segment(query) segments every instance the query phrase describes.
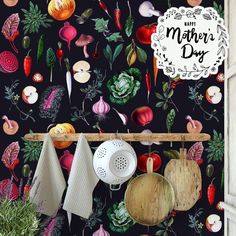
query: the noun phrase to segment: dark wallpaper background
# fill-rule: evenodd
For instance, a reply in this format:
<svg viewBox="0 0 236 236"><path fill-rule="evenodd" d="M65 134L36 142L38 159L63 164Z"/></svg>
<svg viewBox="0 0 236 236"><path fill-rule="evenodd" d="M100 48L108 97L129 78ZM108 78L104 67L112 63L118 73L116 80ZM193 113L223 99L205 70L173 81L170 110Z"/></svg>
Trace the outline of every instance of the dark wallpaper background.
<svg viewBox="0 0 236 236"><path fill-rule="evenodd" d="M56 124L66 122L71 123L75 128L76 132L99 132L92 126L96 125L97 119L91 109L93 104L99 100L99 93L92 101L86 100L85 111L90 113L86 118L90 125L86 124L83 120L71 121L74 106L81 110L82 101L84 96L80 89L85 88L95 79L95 75L91 72L91 79L85 84L80 84L73 79L73 86L70 105L66 90L66 68L63 62L61 70L57 59L53 72L53 83L49 82L50 71L46 64L46 51L50 46L56 53L57 47L57 42L61 41L58 35L59 30L63 25L62 21L54 21L48 29L41 27L38 33L27 34L31 40L31 55L33 62L30 76L26 79L23 69L23 61L28 51L22 48L21 42L24 35L22 22L19 27L20 35L16 38L15 43L20 52L16 55L20 64L19 70L11 74L0 73L0 116L7 115L9 119L17 121L19 125L19 131L13 136L6 135L1 128L0 135L0 154L2 155L6 147L12 142L19 141L21 149L24 147L22 137L31 130L35 132L47 132L47 127L52 123ZM135 37L135 31L139 26L156 22L156 17L144 18L138 12L138 7L143 0L130 0L134 22L134 29L133 34L129 39L122 30L124 48L110 71L108 62L105 58L102 51L108 43L102 34L94 30L94 22L90 19L83 25L76 24L76 17L72 16L68 21L78 30L77 38L82 33L94 35L95 42L88 46L88 52L93 53L96 41L100 41L98 49L100 54L100 59L87 58L92 70L99 68L103 74L106 70L106 77L101 88L103 99L120 112L126 114L129 120L125 127L116 113L111 109L104 120L98 122L103 132L141 132L145 127L153 132L167 132L166 125L166 117L170 110L175 108L171 103L166 111L155 106L159 99L155 96L156 92L163 94L162 88L163 82L168 82L169 78L159 70L156 88L151 78L152 84L149 106L147 103L146 94L145 73L148 68L153 78L153 51L149 45L140 44ZM216 209L217 202L223 199L223 190L220 186L223 167L223 161L211 161L215 169L213 177L206 177L206 168L209 163L207 157L208 153L205 149L202 157L203 161L201 168L203 179L202 197L192 209L187 212L177 212L174 218L174 222L171 226L174 232L169 231L168 235L190 236L197 235L212 235L206 228L205 223L207 216L211 214L219 214L223 222L223 213ZM198 92L203 95L202 102L202 108L209 113L213 111L218 120L208 116L189 97L189 86L195 86L196 81L184 81L178 84L174 89L173 101L178 108L172 132L186 132L186 115L191 115L194 119L202 122L203 126L202 132L207 133L213 136L213 130L223 134L223 100L217 105L210 104L206 99L205 94L208 87L214 85L220 87L223 94L223 84L216 81L217 75L213 75L204 80ZM148 57L146 64L138 62L131 66L139 68L142 72L141 87L136 96L124 105L113 104L109 99L109 93L106 83L113 75L129 68L127 64L124 49L130 42L133 37L137 45L146 51ZM33 105L26 104L21 97L22 90L29 85L36 86L39 97L50 85L62 85L65 89L61 102L61 106L54 122L49 119L44 119L39 116L39 109L40 99ZM100 198L106 206L101 217L104 228L112 235L123 235L132 236L144 234L153 235L161 228L150 226L149 233L147 228L137 224L131 227L127 232L121 233L113 232L109 227L109 220L105 211L115 203L123 200L126 184L122 184L122 189L118 192L114 192L110 199L109 187L100 181L94 192L94 198ZM135 108L146 105L152 108L154 115L153 121L144 127L139 126L133 123L130 118L131 113ZM5 97L5 88L18 79L19 84L14 90L20 96L18 105L22 111L27 112L32 109L31 116L35 119L34 123L30 117L22 117L17 109ZM7 7L0 1L0 27L12 13L19 13L21 21L24 17L21 8L29 9L29 1L21 1L13 8ZM99 6L98 1L92 0L78 0L75 14L80 15L88 6L94 10L92 18L109 18ZM80 60L84 60L82 49L75 46L75 39L71 44L71 52L68 51L66 43L62 42L62 48L71 65ZM152 145L152 150L158 151L163 164L157 173L163 174L168 158L163 155L163 151L170 148L169 142L161 145ZM200 208L204 211L197 220L204 225L198 233L194 228L189 227L189 215L194 215ZM36 59L37 43L41 34L44 34L45 42L45 48L42 60L38 64ZM214 203L211 207L207 199L207 187L215 176L216 195ZM81 235L84 223L79 217L73 216L71 235ZM123 26L128 15L128 10L126 1L119 0L119 5L121 9L121 19ZM169 8L167 0L161 1L152 1L155 7L163 13ZM7 50L13 51L8 41L0 33L0 52ZM21 150L19 156L20 162L15 169L18 179L22 177L21 170L24 164L24 152ZM11 178L10 171L0 162L0 180ZM133 146L139 155L148 151L148 147L135 142ZM33 83L32 77L37 71L44 76L44 83ZM171 6L189 6L185 0L171 0ZM47 6L46 1L35 0L42 12L47 13ZM104 0L112 15L117 1ZM86 228L85 235L92 235L99 227L98 221L92 229ZM63 223L62 235L70 235L66 219ZM213 0L203 0L201 6L213 6ZM38 161L27 161L33 171ZM110 19L109 29L116 31L114 23ZM174 143L172 148L177 150L181 147L181 143ZM120 42L109 43L113 50ZM68 149L73 153L75 147L73 143ZM62 155L64 150L58 150L58 156ZM223 235L223 226L221 231L214 235ZM215 2L223 6L223 0ZM96 147L99 143L92 143L91 147ZM223 71L223 66L219 68L219 73ZM193 143L184 145L189 148ZM206 141L204 148L209 147ZM64 171L66 179L69 175ZM137 174L142 173L137 170ZM65 216L65 212L61 211Z"/></svg>

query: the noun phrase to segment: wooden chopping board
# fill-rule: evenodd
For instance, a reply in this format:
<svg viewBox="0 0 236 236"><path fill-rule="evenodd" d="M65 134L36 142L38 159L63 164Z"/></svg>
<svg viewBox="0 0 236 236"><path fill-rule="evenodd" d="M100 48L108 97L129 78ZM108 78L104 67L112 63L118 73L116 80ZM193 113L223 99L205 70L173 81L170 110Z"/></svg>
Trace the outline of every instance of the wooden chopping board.
<svg viewBox="0 0 236 236"><path fill-rule="evenodd" d="M186 211L193 207L198 200L200 195L200 191L202 190L202 180L201 171L196 161L192 160L186 160L187 153L186 155L186 149L180 148L180 159L174 159L169 162L166 167L164 172L164 176L169 180L173 187L175 192L175 205L174 209L180 211Z"/></svg>
<svg viewBox="0 0 236 236"><path fill-rule="evenodd" d="M133 179L128 186L125 195L125 202L127 210L130 216L138 223L147 226L152 226L157 225L166 219L166 218L173 209L175 203L174 190L168 180L162 176L156 173L146 173L148 174L143 174Z"/></svg>

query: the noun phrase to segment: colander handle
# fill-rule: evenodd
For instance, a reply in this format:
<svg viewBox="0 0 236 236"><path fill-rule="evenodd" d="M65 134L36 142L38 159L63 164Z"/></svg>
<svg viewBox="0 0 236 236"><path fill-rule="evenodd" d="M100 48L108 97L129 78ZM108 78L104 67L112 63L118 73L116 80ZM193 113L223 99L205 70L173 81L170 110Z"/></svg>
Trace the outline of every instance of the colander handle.
<svg viewBox="0 0 236 236"><path fill-rule="evenodd" d="M112 185L111 183L110 188L110 190L113 191L119 191L121 188L121 184L117 185ZM117 186L117 188L112 187L114 186Z"/></svg>

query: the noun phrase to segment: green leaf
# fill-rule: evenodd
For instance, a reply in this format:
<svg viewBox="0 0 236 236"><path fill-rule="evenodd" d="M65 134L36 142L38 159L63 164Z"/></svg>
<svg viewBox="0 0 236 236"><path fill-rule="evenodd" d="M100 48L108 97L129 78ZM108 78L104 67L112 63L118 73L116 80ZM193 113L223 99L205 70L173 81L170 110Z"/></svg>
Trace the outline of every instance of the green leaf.
<svg viewBox="0 0 236 236"><path fill-rule="evenodd" d="M167 91L169 87L169 83L167 82L165 82L162 86L163 93L164 92L166 92Z"/></svg>
<svg viewBox="0 0 236 236"><path fill-rule="evenodd" d="M132 16L129 16L126 21L125 26L125 32L128 38L129 37L133 34L132 33L134 24L134 18L133 20Z"/></svg>
<svg viewBox="0 0 236 236"><path fill-rule="evenodd" d="M163 106L165 102L163 101L156 103L156 107L162 107Z"/></svg>
<svg viewBox="0 0 236 236"><path fill-rule="evenodd" d="M165 230L159 230L154 234L157 236L162 236L164 234Z"/></svg>
<svg viewBox="0 0 236 236"><path fill-rule="evenodd" d="M142 63L146 63L147 59L147 55L145 51L141 48L137 46L137 57L138 61L140 61Z"/></svg>
<svg viewBox="0 0 236 236"><path fill-rule="evenodd" d="M168 236L168 232L166 230L163 235L164 236Z"/></svg>
<svg viewBox="0 0 236 236"><path fill-rule="evenodd" d="M174 109L171 109L167 116L166 121L166 125L168 132L170 132L172 127L174 123L174 121L176 114Z"/></svg>
<svg viewBox="0 0 236 236"><path fill-rule="evenodd" d="M168 222L168 227L169 227L174 223L174 219L171 217Z"/></svg>
<svg viewBox="0 0 236 236"><path fill-rule="evenodd" d="M118 44L120 45L116 46L116 48L115 48L112 60L114 62L121 52L123 48L123 44Z"/></svg>
<svg viewBox="0 0 236 236"><path fill-rule="evenodd" d="M164 111L168 109L168 104L166 103L164 103L163 107L162 107Z"/></svg>
<svg viewBox="0 0 236 236"><path fill-rule="evenodd" d="M123 39L120 33L121 32L116 32L114 33L113 33L105 38L109 41L107 42L119 42L117 41L123 42Z"/></svg>
<svg viewBox="0 0 236 236"><path fill-rule="evenodd" d="M174 92L174 91L175 90L171 89L167 97L170 98L173 96Z"/></svg>
<svg viewBox="0 0 236 236"><path fill-rule="evenodd" d="M125 50L125 55L127 56L132 48L133 48L132 43L128 45Z"/></svg>
<svg viewBox="0 0 236 236"><path fill-rule="evenodd" d="M105 49L103 51L104 55L109 62L112 62L112 53L113 55L112 50L110 46L111 45L107 45Z"/></svg>
<svg viewBox="0 0 236 236"><path fill-rule="evenodd" d="M96 30L100 33L105 32L103 31L107 31L108 27L109 20L105 20L102 18L95 18L97 19L92 19L95 23L95 30Z"/></svg>
<svg viewBox="0 0 236 236"><path fill-rule="evenodd" d="M48 48L46 56L46 62L48 67L52 67L54 64L56 60L56 56L52 48Z"/></svg>
<svg viewBox="0 0 236 236"><path fill-rule="evenodd" d="M161 94L156 92L155 94L158 99L163 100L164 100L164 98Z"/></svg>

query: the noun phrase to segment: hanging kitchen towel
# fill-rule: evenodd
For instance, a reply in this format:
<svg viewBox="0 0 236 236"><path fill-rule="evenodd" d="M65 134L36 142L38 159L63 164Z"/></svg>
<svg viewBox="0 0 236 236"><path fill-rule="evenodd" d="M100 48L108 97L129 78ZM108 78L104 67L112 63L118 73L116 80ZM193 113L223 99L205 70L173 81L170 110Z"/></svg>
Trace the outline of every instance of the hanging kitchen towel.
<svg viewBox="0 0 236 236"><path fill-rule="evenodd" d="M39 211L45 215L52 216L58 209L60 205L62 196L64 191L66 187L66 182L64 178L62 170L51 138L48 133L45 138L39 160L36 169L33 180L34 183L30 191L30 197L31 201L40 206Z"/></svg>
<svg viewBox="0 0 236 236"><path fill-rule="evenodd" d="M85 137L83 134L81 134L78 141L72 164L70 175L68 181L68 187L64 202L63 209L70 213L80 216L87 219L92 212L92 207L93 199L92 197L93 191L99 180L96 175L93 168L93 154Z"/></svg>

